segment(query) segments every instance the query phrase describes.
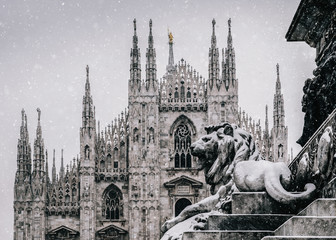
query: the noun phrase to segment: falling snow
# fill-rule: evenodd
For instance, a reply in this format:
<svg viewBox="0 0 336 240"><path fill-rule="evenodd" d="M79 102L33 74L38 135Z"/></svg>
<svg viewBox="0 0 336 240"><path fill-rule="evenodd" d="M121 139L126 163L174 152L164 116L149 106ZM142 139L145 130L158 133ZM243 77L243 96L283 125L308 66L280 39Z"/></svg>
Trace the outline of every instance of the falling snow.
<svg viewBox="0 0 336 240"><path fill-rule="evenodd" d="M91 88L97 116L103 124L115 118L127 105L127 81L129 77L129 55L132 38L132 20L137 17L139 42L142 56L142 66L145 66L145 53L147 42L149 18L153 18L153 33L157 56L158 77L163 76L168 59L167 28L173 31L175 43L174 55L176 60L183 57L204 76L207 76L208 53L211 31L211 20L215 17L218 24L216 30L219 48L226 46L227 19L232 17L233 39L236 55L236 63L239 86L239 105L257 119L264 121L264 105L272 105L276 77L275 66L278 61L281 67L281 78L285 102L286 123L289 128L289 145L298 149L295 143L301 132L303 119L300 104L304 80L312 75L314 67L314 50L303 44L288 44L284 37L300 0L288 1L284 0L252 1L248 0L230 1L180 1L176 0L158 1L151 0L123 1L86 0L60 1L27 0L23 2L18 0L3 0L0 17L0 40L2 48L0 56L0 76L2 88L0 92L1 133L2 137L0 155L4 165L0 171L1 212L8 217L0 220L1 225L0 236L4 239L12 239L13 213L12 209L14 176L16 169L16 149L22 107L26 110L31 143L33 141L37 119L36 107L42 110L42 128L47 150L65 148L64 155L68 162L78 154L79 144L78 132L81 122L81 104L85 79L85 65L90 64Z"/></svg>

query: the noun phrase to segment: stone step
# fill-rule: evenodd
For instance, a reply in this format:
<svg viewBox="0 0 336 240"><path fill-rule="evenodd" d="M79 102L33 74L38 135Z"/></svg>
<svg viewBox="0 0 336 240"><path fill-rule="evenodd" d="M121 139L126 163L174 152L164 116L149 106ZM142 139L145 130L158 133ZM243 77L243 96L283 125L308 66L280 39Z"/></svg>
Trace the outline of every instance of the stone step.
<svg viewBox="0 0 336 240"><path fill-rule="evenodd" d="M291 218L277 229L276 228L274 236L336 236L336 217L328 217L312 216L314 217L308 216L296 216Z"/></svg>
<svg viewBox="0 0 336 240"><path fill-rule="evenodd" d="M325 240L336 240L336 237L332 236L328 237L329 236L267 236L261 239L264 240L310 240L314 239Z"/></svg>
<svg viewBox="0 0 336 240"><path fill-rule="evenodd" d="M322 198L318 199L313 202L298 214L300 216L336 216L336 199L334 198Z"/></svg>
<svg viewBox="0 0 336 240"><path fill-rule="evenodd" d="M209 217L207 223L207 229L210 230L267 230L274 231L286 221L293 216L292 215L270 214L215 214L210 216Z"/></svg>
<svg viewBox="0 0 336 240"><path fill-rule="evenodd" d="M210 240L208 239L215 240L259 240L263 238L265 236L273 235L273 231L255 231L251 230L247 231L221 231L217 230L210 231L212 230L208 230L204 231L194 231L184 232L182 238L182 240Z"/></svg>

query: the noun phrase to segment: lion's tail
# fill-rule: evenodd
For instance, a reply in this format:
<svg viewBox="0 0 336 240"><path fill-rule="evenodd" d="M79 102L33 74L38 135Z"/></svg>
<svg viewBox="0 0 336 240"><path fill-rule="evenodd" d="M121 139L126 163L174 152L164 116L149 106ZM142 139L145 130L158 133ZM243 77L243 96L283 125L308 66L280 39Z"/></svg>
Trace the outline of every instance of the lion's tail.
<svg viewBox="0 0 336 240"><path fill-rule="evenodd" d="M291 193L286 190L285 190L280 181L281 173L276 174L276 173L272 171L268 171L265 175L265 187L268 194L274 199L281 203L288 204L294 201L301 200L308 200L312 198L316 189L315 185L311 183L306 184L304 190L306 191L299 193Z"/></svg>

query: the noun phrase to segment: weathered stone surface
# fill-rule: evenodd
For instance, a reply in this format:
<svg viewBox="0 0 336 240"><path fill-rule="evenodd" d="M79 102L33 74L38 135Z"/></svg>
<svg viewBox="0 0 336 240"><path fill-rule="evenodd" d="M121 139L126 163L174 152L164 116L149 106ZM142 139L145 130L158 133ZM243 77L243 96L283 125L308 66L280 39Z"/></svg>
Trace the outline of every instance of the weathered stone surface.
<svg viewBox="0 0 336 240"><path fill-rule="evenodd" d="M311 239L327 240L336 239L336 237L319 236L310 236L312 237L306 236L298 236L294 237L278 236L267 236L261 239L264 240L313 240Z"/></svg>
<svg viewBox="0 0 336 240"><path fill-rule="evenodd" d="M292 191L301 191L303 186L302 181L304 178L313 183L317 188L317 197L324 198L336 198L336 193L335 189L336 183L335 178L336 170L334 162L335 156L334 158L335 151L333 146L336 138L335 131L336 133L336 108L328 117L309 140L304 147L294 159L289 166L294 178L291 188ZM305 171L304 169L305 175L303 178L302 174L298 174L302 169L300 162L305 161L307 165Z"/></svg>
<svg viewBox="0 0 336 240"><path fill-rule="evenodd" d="M336 217L323 217L313 216L315 217L307 216L297 216L292 218L285 223L281 226L275 231L275 235L280 236L336 236Z"/></svg>
<svg viewBox="0 0 336 240"><path fill-rule="evenodd" d="M192 232L185 232L183 235L182 240L210 240L208 239L215 240L259 240L263 238L264 236L273 235L273 231L196 231Z"/></svg>
<svg viewBox="0 0 336 240"><path fill-rule="evenodd" d="M300 201L310 201L315 195L315 191L316 187L312 184L306 184L304 191L299 193L292 193L285 190L291 186L291 172L287 165L283 162L273 162L262 160L259 151L255 148L255 144L251 134L234 124L225 122L215 125L206 128L207 134L191 145L191 154L197 157L200 169L204 169L204 173L207 183L211 186L210 190L214 195L202 200L195 204L188 206L174 218L167 221L162 225L161 230L164 233L175 225L197 214L220 209L226 213L230 213L230 199L234 191L238 190L244 192L250 191L255 192L266 191L278 204L274 202L274 209L283 204L295 204ZM262 202L256 207L266 209L261 213L270 213L268 207L264 208ZM288 213L287 208L285 211L279 210L274 212L281 213ZM253 212L254 205L252 205L248 213ZM249 200L246 206L251 205ZM240 203L236 208L240 208Z"/></svg>
<svg viewBox="0 0 336 240"><path fill-rule="evenodd" d="M216 214L215 212L211 212L211 213L198 214L198 215L191 217L187 219L181 223L176 225L171 228L162 236L161 240L180 239L181 239L184 232L190 231L194 231L194 227L197 223L196 219L198 218L202 218L204 219L208 218L209 214Z"/></svg>
<svg viewBox="0 0 336 240"><path fill-rule="evenodd" d="M288 205L280 204L274 200L265 192L237 192L232 194L232 213L235 214L288 214L292 212Z"/></svg>
<svg viewBox="0 0 336 240"><path fill-rule="evenodd" d="M229 230L227 231L234 230L269 230L273 231L286 221L291 217L291 215L265 214L256 214L248 215L244 214L240 215L232 214L218 214L214 215L210 215L207 223L208 230Z"/></svg>
<svg viewBox="0 0 336 240"><path fill-rule="evenodd" d="M302 1L297 11L289 29L286 35L287 41L305 41L312 47L316 48L316 59L317 67L313 73L315 77L306 80L303 89L304 94L302 100L302 110L305 114L303 132L298 142L302 147L320 126L330 113L335 109L336 105L335 90L336 92L336 71L335 67L336 59L336 44L335 32L336 20L335 1Z"/></svg>
<svg viewBox="0 0 336 240"><path fill-rule="evenodd" d="M298 214L300 216L336 216L336 200L335 198L333 199L318 199L313 202L305 209Z"/></svg>

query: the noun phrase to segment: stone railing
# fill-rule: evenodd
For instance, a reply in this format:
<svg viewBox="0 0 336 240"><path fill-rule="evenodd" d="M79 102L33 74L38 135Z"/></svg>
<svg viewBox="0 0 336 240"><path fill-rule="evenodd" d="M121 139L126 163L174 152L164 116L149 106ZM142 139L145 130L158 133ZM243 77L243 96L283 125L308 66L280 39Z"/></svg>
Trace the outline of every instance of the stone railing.
<svg viewBox="0 0 336 240"><path fill-rule="evenodd" d="M79 216L80 210L79 201L77 202L73 202L69 203L59 202L55 205L50 204L46 206L46 212L48 216L56 215L54 216L60 215L67 216L65 215L74 216Z"/></svg>
<svg viewBox="0 0 336 240"><path fill-rule="evenodd" d="M159 109L161 112L176 111L187 111L192 112L192 111L196 112L203 111L207 111L207 103L205 99L204 98L200 99L201 98L189 99L178 99L170 98L172 99L166 98L162 98L160 102Z"/></svg>
<svg viewBox="0 0 336 240"><path fill-rule="evenodd" d="M293 175L293 190L301 190L307 182L314 183L317 187L317 191L318 197L336 197L336 188L331 187L336 185L336 163L334 163L336 159L336 151L335 147L336 141L336 109L335 109L322 124L307 142L299 153L289 165L289 167Z"/></svg>
<svg viewBox="0 0 336 240"><path fill-rule="evenodd" d="M99 181L105 180L105 181L109 180L116 181L127 181L128 179L128 169L126 168L113 168L109 169L103 168L105 169L98 169L98 171L96 171L96 180Z"/></svg>

